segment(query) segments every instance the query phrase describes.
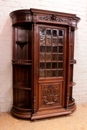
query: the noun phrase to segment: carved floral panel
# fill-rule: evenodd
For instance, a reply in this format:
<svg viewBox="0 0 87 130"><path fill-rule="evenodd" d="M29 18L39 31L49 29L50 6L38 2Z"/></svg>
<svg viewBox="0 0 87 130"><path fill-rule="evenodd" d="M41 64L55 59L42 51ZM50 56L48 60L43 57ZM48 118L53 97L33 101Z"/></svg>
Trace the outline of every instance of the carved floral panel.
<svg viewBox="0 0 87 130"><path fill-rule="evenodd" d="M42 87L42 103L41 104L46 106L47 105L53 105L60 104L60 95L61 85L59 84L44 84L46 85L41 85Z"/></svg>

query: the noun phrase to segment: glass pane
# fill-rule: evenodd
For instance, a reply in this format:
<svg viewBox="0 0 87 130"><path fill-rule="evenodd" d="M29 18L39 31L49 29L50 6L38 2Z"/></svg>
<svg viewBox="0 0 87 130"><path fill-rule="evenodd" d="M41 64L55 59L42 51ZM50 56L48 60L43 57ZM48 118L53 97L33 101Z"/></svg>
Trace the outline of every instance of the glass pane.
<svg viewBox="0 0 87 130"><path fill-rule="evenodd" d="M51 63L46 63L46 67L47 69L51 69Z"/></svg>
<svg viewBox="0 0 87 130"><path fill-rule="evenodd" d="M46 40L46 45L50 45L51 47L51 38L47 37Z"/></svg>
<svg viewBox="0 0 87 130"><path fill-rule="evenodd" d="M58 58L57 54L52 54L52 59L53 61L57 61L57 56Z"/></svg>
<svg viewBox="0 0 87 130"><path fill-rule="evenodd" d="M63 46L59 46L59 53L63 53Z"/></svg>
<svg viewBox="0 0 87 130"><path fill-rule="evenodd" d="M51 54L47 54L46 52L46 61L51 61Z"/></svg>
<svg viewBox="0 0 87 130"><path fill-rule="evenodd" d="M45 29L40 29L39 33L40 35L40 45L45 45L45 33L46 33Z"/></svg>
<svg viewBox="0 0 87 130"><path fill-rule="evenodd" d="M40 45L45 45L45 36L40 36Z"/></svg>
<svg viewBox="0 0 87 130"><path fill-rule="evenodd" d="M62 61L63 59L63 54L58 54L58 60Z"/></svg>
<svg viewBox="0 0 87 130"><path fill-rule="evenodd" d="M45 46L40 46L40 52L45 52Z"/></svg>
<svg viewBox="0 0 87 130"><path fill-rule="evenodd" d="M58 64L58 68L63 68L63 62L59 62Z"/></svg>
<svg viewBox="0 0 87 130"><path fill-rule="evenodd" d="M63 30L59 30L59 36L63 36Z"/></svg>
<svg viewBox="0 0 87 130"><path fill-rule="evenodd" d="M63 44L63 38L59 38L59 43L62 44Z"/></svg>
<svg viewBox="0 0 87 130"><path fill-rule="evenodd" d="M47 70L46 73L46 77L51 77L51 70Z"/></svg>
<svg viewBox="0 0 87 130"><path fill-rule="evenodd" d="M52 42L52 46L53 45L57 46L58 43L57 38L53 38Z"/></svg>
<svg viewBox="0 0 87 130"><path fill-rule="evenodd" d="M53 46L52 50L53 52L57 52L57 46Z"/></svg>
<svg viewBox="0 0 87 130"><path fill-rule="evenodd" d="M58 76L63 76L63 70L58 70Z"/></svg>
<svg viewBox="0 0 87 130"><path fill-rule="evenodd" d="M51 30L49 29L47 30L46 31L46 35L51 35Z"/></svg>
<svg viewBox="0 0 87 130"><path fill-rule="evenodd" d="M40 63L40 69L45 69L45 63Z"/></svg>
<svg viewBox="0 0 87 130"><path fill-rule="evenodd" d="M57 77L57 70L52 70L52 77Z"/></svg>
<svg viewBox="0 0 87 130"><path fill-rule="evenodd" d="M52 68L57 68L57 62L55 63L56 62L52 63Z"/></svg>
<svg viewBox="0 0 87 130"><path fill-rule="evenodd" d="M51 46L46 46L46 52L51 52Z"/></svg>
<svg viewBox="0 0 87 130"><path fill-rule="evenodd" d="M40 61L45 61L45 54L43 53L41 54L40 55Z"/></svg>
<svg viewBox="0 0 87 130"><path fill-rule="evenodd" d="M40 70L40 77L44 77L45 75L45 71L44 70Z"/></svg>
<svg viewBox="0 0 87 130"><path fill-rule="evenodd" d="M40 32L40 36L45 35L46 31L45 28L41 28L43 29L40 29L39 34Z"/></svg>
<svg viewBox="0 0 87 130"><path fill-rule="evenodd" d="M53 30L53 36L57 36L57 30Z"/></svg>

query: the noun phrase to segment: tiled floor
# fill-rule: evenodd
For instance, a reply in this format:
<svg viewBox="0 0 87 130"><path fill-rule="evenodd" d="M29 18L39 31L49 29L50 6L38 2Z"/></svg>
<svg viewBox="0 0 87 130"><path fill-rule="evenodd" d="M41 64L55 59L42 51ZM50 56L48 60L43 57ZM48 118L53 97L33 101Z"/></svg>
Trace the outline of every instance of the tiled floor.
<svg viewBox="0 0 87 130"><path fill-rule="evenodd" d="M0 116L0 130L87 130L87 104L81 104L83 105L78 105L76 110L73 114L66 116L59 117L47 119L32 121L24 120L20 120L13 117L12 116L11 114L7 113L1 113Z"/></svg>

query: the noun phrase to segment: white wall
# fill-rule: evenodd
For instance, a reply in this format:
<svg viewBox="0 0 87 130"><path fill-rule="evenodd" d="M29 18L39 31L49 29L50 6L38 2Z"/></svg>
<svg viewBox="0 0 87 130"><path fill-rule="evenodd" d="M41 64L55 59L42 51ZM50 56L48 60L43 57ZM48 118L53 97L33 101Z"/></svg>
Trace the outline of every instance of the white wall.
<svg viewBox="0 0 87 130"><path fill-rule="evenodd" d="M75 46L75 58L77 61L77 63L74 68L74 81L77 83L75 87L74 85L74 95L73 95L76 100L77 103L80 103L87 102L87 60L87 50L86 52L87 46L87 14L86 0L0 0L0 112L3 112L8 111L11 109L13 97L12 99L12 66L11 62L12 58L12 24L10 16L9 18L9 13L14 10L23 8L27 9L31 8L35 8L51 10L77 14L81 19L81 20L78 25L78 30L76 31Z"/></svg>

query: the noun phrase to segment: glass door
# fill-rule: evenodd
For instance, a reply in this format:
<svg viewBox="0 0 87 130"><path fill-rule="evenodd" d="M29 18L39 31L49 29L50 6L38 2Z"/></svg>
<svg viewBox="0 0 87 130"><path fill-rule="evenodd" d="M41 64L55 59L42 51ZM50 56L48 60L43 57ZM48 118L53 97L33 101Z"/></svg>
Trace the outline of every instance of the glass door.
<svg viewBox="0 0 87 130"><path fill-rule="evenodd" d="M49 27L45 26L44 27L40 26L39 27L39 47L39 55L38 62L39 66L38 73L39 71L38 81L38 85L37 92L38 92L37 96L39 99L39 100L38 104L40 109L47 109L49 107L50 110L53 107L64 108L65 106L65 94L66 80L65 82L66 74L65 70L66 66L66 58L63 57L66 57L66 28L54 28L50 26Z"/></svg>
<svg viewBox="0 0 87 130"><path fill-rule="evenodd" d="M39 37L40 35L39 42L39 47L40 45L39 54L39 78L47 78L62 77L63 75L63 60L64 48L63 50L64 46L64 30L62 29L45 28L40 27L42 28L39 28Z"/></svg>

